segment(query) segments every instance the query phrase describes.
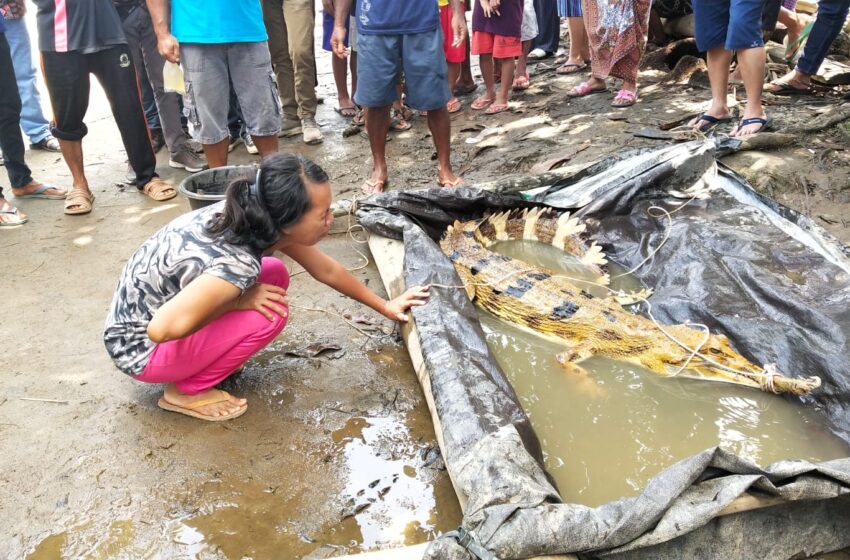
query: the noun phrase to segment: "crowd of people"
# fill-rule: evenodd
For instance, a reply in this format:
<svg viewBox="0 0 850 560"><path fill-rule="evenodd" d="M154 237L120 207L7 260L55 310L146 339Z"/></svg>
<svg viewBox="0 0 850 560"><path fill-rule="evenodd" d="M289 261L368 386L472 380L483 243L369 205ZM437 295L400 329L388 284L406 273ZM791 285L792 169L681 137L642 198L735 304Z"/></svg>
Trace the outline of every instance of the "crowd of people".
<svg viewBox="0 0 850 560"><path fill-rule="evenodd" d="M384 191L390 178L384 149L389 130L408 130L414 110L426 117L437 152L437 184L450 188L464 184L450 167L450 115L463 109L462 97L478 90L472 76L471 57L476 54L484 86L468 107L490 116L509 110L512 93L531 86L527 61L558 54L562 17L569 31L570 47L558 60L557 75L590 74L567 95L574 98L608 92L611 77L621 83L610 104L623 109L639 102L638 68L648 40L664 40L663 20L691 15L698 49L706 53L712 95L707 109L689 123L703 132L733 118L726 101L729 82L741 82L746 93L745 110L730 134L739 137L765 131L771 124L761 102L762 91L789 95L805 93L847 17L850 0L819 0L816 18L810 22L796 12L794 0L321 0L259 0L198 2L189 0L36 0L37 43L53 114L52 122L43 116L29 36L23 18L27 9L26 0L0 0L0 145L15 199L40 198L63 200L66 215L91 213L95 199L85 175L82 142L93 74L106 92L128 159L128 181L156 202L176 197L176 188L157 175L155 152L166 146L170 165L191 172L227 165L228 153L242 142L249 152L265 156L278 151L278 137L301 137L306 144L322 143L324 137L315 117L318 103L314 29L318 10L322 10L324 49L334 53L332 65L339 114L366 128L373 160L372 171L361 187L366 194ZM36 181L27 165L21 128L33 149L61 152L72 178L69 189ZM793 70L773 83L763 84L765 64L764 32L778 23L787 27L789 59L799 57ZM23 225L28 217L0 192L0 226ZM167 63L180 64L186 89L182 95L164 88L163 71Z"/></svg>

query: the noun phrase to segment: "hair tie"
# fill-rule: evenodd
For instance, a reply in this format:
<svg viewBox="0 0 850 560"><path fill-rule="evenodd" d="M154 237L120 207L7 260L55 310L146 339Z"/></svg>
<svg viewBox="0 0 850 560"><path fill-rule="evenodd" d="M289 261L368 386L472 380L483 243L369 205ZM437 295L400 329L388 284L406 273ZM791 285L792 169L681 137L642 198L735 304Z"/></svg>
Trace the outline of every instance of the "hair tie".
<svg viewBox="0 0 850 560"><path fill-rule="evenodd" d="M262 169L258 168L255 179L254 183L249 184L249 195L255 197L261 206L265 206L262 194L260 189L261 185L261 177Z"/></svg>

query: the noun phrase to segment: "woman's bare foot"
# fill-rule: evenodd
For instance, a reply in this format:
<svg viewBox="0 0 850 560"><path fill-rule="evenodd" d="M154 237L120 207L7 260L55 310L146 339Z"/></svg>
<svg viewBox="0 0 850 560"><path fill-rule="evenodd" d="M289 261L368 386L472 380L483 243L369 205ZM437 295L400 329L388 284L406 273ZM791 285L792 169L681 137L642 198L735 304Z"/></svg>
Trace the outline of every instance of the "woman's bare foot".
<svg viewBox="0 0 850 560"><path fill-rule="evenodd" d="M183 394L174 384L167 384L162 399L168 404L178 408L193 412L199 417L204 417L212 419L234 417L247 410L247 400L230 395L226 392L218 389L210 389L194 395ZM206 401L211 401L207 404L197 404ZM174 410L181 413L181 410Z"/></svg>

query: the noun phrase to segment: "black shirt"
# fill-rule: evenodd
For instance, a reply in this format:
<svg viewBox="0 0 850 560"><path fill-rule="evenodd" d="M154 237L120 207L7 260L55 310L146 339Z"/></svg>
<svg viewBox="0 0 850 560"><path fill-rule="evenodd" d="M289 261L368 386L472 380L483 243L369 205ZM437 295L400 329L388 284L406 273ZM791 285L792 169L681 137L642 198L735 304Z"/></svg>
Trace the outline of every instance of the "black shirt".
<svg viewBox="0 0 850 560"><path fill-rule="evenodd" d="M48 52L62 52L79 51L85 53L97 52L113 46L127 43L119 16L111 0L32 0L38 8L37 17L40 50Z"/></svg>

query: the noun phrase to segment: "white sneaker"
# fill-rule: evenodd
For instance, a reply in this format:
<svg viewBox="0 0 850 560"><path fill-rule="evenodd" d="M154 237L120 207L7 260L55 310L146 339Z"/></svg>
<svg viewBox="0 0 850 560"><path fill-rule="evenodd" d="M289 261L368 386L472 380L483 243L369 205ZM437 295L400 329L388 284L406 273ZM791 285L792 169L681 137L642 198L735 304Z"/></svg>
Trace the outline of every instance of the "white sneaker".
<svg viewBox="0 0 850 560"><path fill-rule="evenodd" d="M528 58L534 59L538 59L545 58L547 54L545 50L538 48L534 48L536 49L531 50L528 55Z"/></svg>
<svg viewBox="0 0 850 560"><path fill-rule="evenodd" d="M301 127L303 135L303 140L305 144L313 145L323 143L323 138L320 129L314 118L313 117L303 118Z"/></svg>
<svg viewBox="0 0 850 560"><path fill-rule="evenodd" d="M242 134L242 139L244 143L249 154L255 155L259 153L259 149L255 145L251 136L248 132Z"/></svg>

